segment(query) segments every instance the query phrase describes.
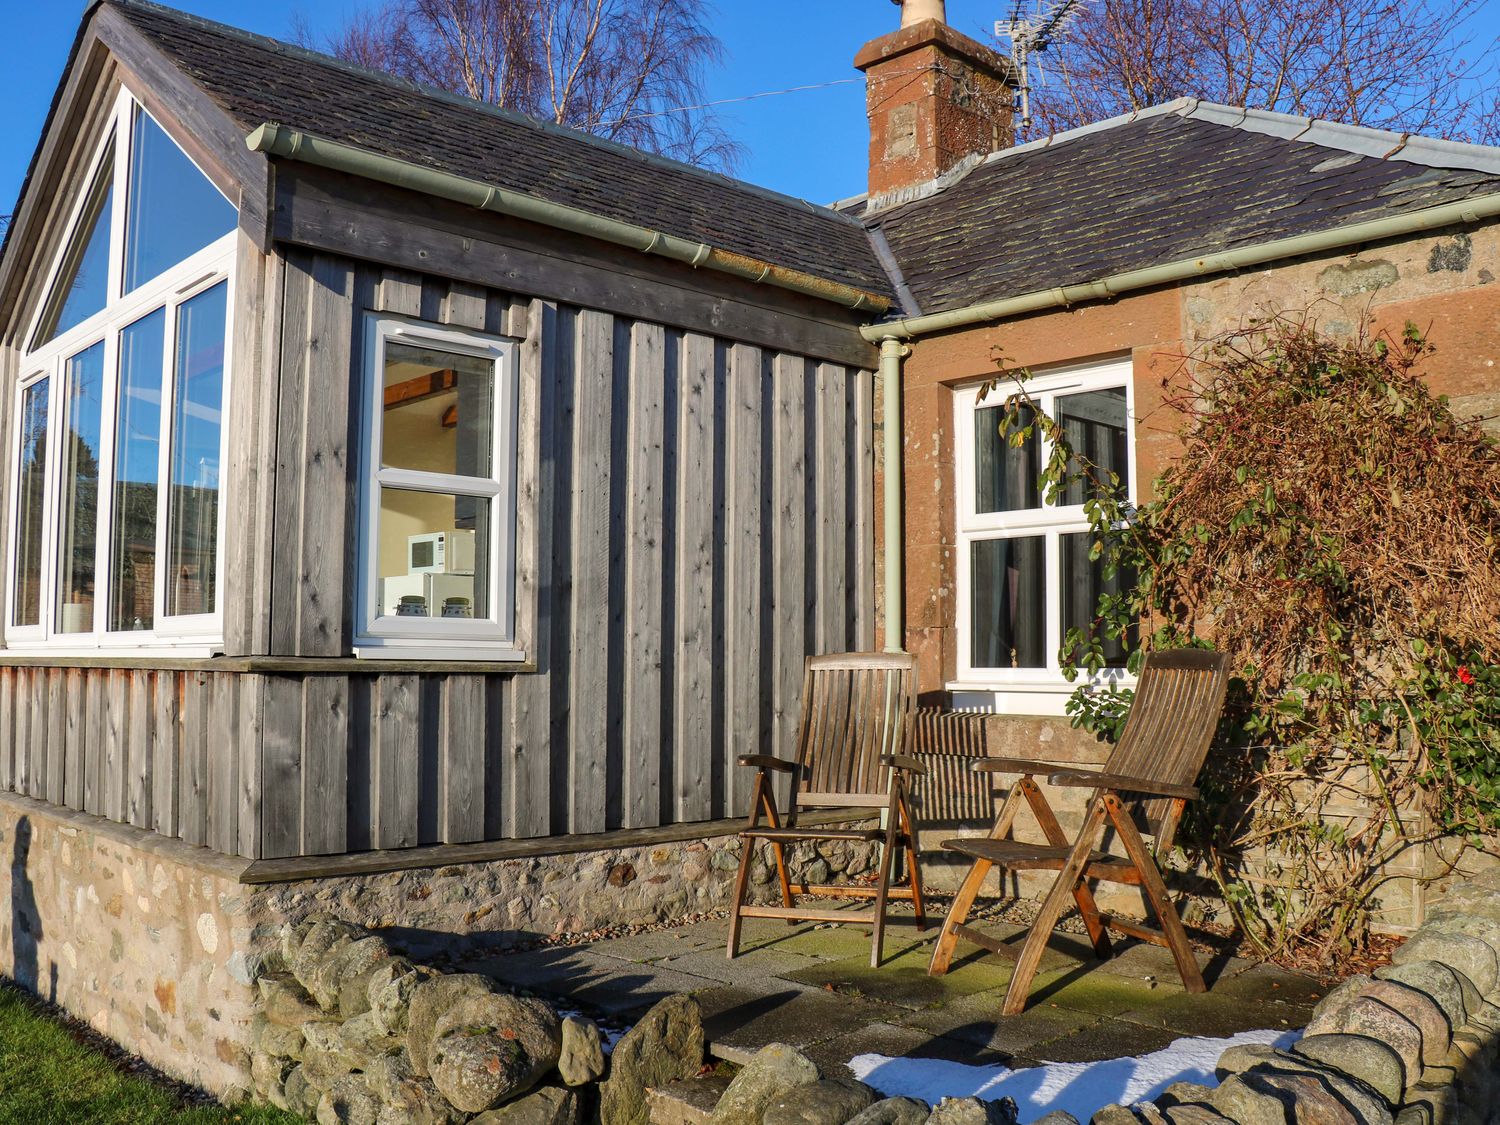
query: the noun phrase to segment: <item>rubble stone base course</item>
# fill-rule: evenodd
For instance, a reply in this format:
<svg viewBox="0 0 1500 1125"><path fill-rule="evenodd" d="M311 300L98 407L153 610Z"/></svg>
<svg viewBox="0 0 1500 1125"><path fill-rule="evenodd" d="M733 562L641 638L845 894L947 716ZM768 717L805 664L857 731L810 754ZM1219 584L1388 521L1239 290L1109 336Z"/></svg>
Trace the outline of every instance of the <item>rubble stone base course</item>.
<svg viewBox="0 0 1500 1125"><path fill-rule="evenodd" d="M258 1044L274 1046L273 1059L310 1054L313 1073L350 1074L340 1046L301 1028L335 1013L371 1046L383 1036L404 1035L411 990L429 969L401 973L387 958L393 950L421 962L466 940L499 947L619 925L662 923L727 906L740 854L736 836L261 885L243 882L248 862L20 796L0 794L0 845L9 855L0 886L13 908L0 914L0 974L45 997L164 1072L232 1101L276 1071L285 1100L306 1102L316 1088L254 1053ZM342 958L294 989L264 987L265 965L284 962L281 934L313 917L334 918L372 931L376 940L342 946ZM428 1121L427 1073L384 1072L342 1082L326 1115L363 1116L375 1078L411 1105L390 1121ZM824 884L871 872L874 852L869 845L835 842L787 849L793 880ZM774 884L768 847L754 861L752 886L757 897L769 900ZM566 1062L571 1076L588 1067L587 1048L571 1043ZM458 1051L447 1052L444 1074L462 1073ZM391 988L369 988L381 972ZM565 1117L573 1103L563 1099L554 1108Z"/></svg>

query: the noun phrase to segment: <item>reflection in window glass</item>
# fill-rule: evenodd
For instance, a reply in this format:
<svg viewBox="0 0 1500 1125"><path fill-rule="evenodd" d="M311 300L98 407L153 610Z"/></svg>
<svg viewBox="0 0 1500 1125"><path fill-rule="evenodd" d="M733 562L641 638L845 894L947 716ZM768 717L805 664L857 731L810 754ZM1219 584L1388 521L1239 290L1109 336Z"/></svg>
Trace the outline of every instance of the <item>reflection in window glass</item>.
<svg viewBox="0 0 1500 1125"><path fill-rule="evenodd" d="M154 590L163 366L166 310L159 309L123 330L120 341L120 374L115 456L114 518L111 547L112 583L109 629L126 631L151 629L154 617Z"/></svg>
<svg viewBox="0 0 1500 1125"><path fill-rule="evenodd" d="M998 432L1005 414L1004 407L988 407L975 410L975 478L976 512L981 514L1039 508L1042 503L1040 479L1040 443L1034 438L1016 449ZM1035 413L1028 405L1018 405L1016 420L1019 426L1031 425Z"/></svg>
<svg viewBox="0 0 1500 1125"><path fill-rule="evenodd" d="M1122 386L1102 390L1057 397L1055 410L1057 419L1077 457L1093 468L1089 471L1106 487L1113 472L1119 478L1118 495L1128 495L1128 470L1126 392ZM1065 489L1061 502L1065 504L1081 504L1101 492L1091 480L1073 480Z"/></svg>
<svg viewBox="0 0 1500 1125"><path fill-rule="evenodd" d="M65 426L62 432L62 487L59 517L59 575L57 632L78 633L93 631L94 611L104 363L104 343L99 343L67 361L65 372Z"/></svg>
<svg viewBox="0 0 1500 1125"><path fill-rule="evenodd" d="M1105 581L1103 560L1091 561L1089 557L1093 541L1091 533L1074 533L1059 536L1062 631L1065 637L1070 629L1078 629L1090 636L1094 635L1100 595L1117 595L1135 582L1133 572L1124 571ZM1111 667L1121 667L1125 665L1129 647L1134 647L1134 628L1123 644L1120 638L1102 638L1106 664Z"/></svg>
<svg viewBox="0 0 1500 1125"><path fill-rule="evenodd" d="M20 422L20 445L17 487L16 571L13 590L13 620L16 626L34 626L41 623L41 591L44 512L46 483L45 476L50 379L41 379L23 392Z"/></svg>
<svg viewBox="0 0 1500 1125"><path fill-rule="evenodd" d="M377 573L382 617L433 617L483 620L492 617L489 602L490 573L489 552L492 501L487 499L382 487L378 514Z"/></svg>
<svg viewBox="0 0 1500 1125"><path fill-rule="evenodd" d="M48 303L34 346L39 347L75 327L104 308L108 299L108 279L113 190L109 170L112 166L112 155L106 154L98 180L83 211Z"/></svg>
<svg viewBox="0 0 1500 1125"><path fill-rule="evenodd" d="M1044 540L1042 536L974 541L971 545L972 623L972 668L1037 668L1046 667L1044 595L1045 591Z"/></svg>
<svg viewBox="0 0 1500 1125"><path fill-rule="evenodd" d="M494 361L394 342L387 344L382 386L383 400L381 445L383 466L471 477L489 477L492 464L492 428L495 370Z"/></svg>
<svg viewBox="0 0 1500 1125"><path fill-rule="evenodd" d="M136 108L132 133L126 227L125 268L125 292L130 292L235 229L236 211L144 110Z"/></svg>
<svg viewBox="0 0 1500 1125"><path fill-rule="evenodd" d="M216 605L216 554L225 340L227 284L222 283L184 303L178 312L169 476L166 616L208 614Z"/></svg>

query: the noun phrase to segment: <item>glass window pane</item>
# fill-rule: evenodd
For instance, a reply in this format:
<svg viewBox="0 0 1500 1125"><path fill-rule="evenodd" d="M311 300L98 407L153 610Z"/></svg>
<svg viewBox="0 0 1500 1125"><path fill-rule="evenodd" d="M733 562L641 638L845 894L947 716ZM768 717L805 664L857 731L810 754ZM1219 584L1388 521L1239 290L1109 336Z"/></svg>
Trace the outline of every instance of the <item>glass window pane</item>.
<svg viewBox="0 0 1500 1125"><path fill-rule="evenodd" d="M113 587L108 628L112 630L144 630L153 627L159 461L166 312L161 308L124 329L120 342L120 379L117 424L113 523L111 549Z"/></svg>
<svg viewBox="0 0 1500 1125"><path fill-rule="evenodd" d="M217 556L216 552L226 317L227 283L221 283L179 307L176 342L169 485L166 603L166 616L212 613L216 604Z"/></svg>
<svg viewBox="0 0 1500 1125"><path fill-rule="evenodd" d="M980 514L1033 509L1041 506L1039 442L1033 438L1017 449L998 433L1006 410L1002 407L987 407L975 410L975 480L976 512ZM1024 404L1017 407L1019 425L1031 425L1035 412Z"/></svg>
<svg viewBox="0 0 1500 1125"><path fill-rule="evenodd" d="M126 229L125 291L130 292L233 230L237 222L236 211L147 113L137 107L132 135Z"/></svg>
<svg viewBox="0 0 1500 1125"><path fill-rule="evenodd" d="M376 562L381 615L490 619L489 597L490 575L489 555L491 500L386 487L381 488Z"/></svg>
<svg viewBox="0 0 1500 1125"><path fill-rule="evenodd" d="M65 427L62 433L62 487L59 517L59 580L56 630L60 633L92 632L94 625L95 579L97 552L97 520L104 370L104 343L99 343L67 361L65 372Z"/></svg>
<svg viewBox="0 0 1500 1125"><path fill-rule="evenodd" d="M103 309L107 303L110 238L112 223L112 156L106 154L99 179L93 186L52 292L34 346L39 347L76 326Z"/></svg>
<svg viewBox="0 0 1500 1125"><path fill-rule="evenodd" d="M972 618L972 668L1045 668L1045 541L1043 536L976 541L971 544Z"/></svg>
<svg viewBox="0 0 1500 1125"><path fill-rule="evenodd" d="M387 344L383 376L382 459L383 466L473 477L489 477L492 470L492 429L495 362L436 349L392 342Z"/></svg>
<svg viewBox="0 0 1500 1125"><path fill-rule="evenodd" d="M16 541L16 571L13 589L13 621L18 626L33 626L41 624L41 594L43 529L46 484L45 475L50 379L42 379L28 387L23 395L21 408L19 465L17 476L18 511Z"/></svg>
<svg viewBox="0 0 1500 1125"><path fill-rule="evenodd" d="M1125 569L1106 582L1103 560L1091 561L1089 557L1093 540L1091 533L1060 535L1060 569L1062 628L1064 637L1070 629L1080 629L1090 636L1094 635L1100 596L1104 594L1116 595L1134 583L1134 572ZM1117 638L1103 638L1103 649L1107 665L1113 667L1124 666L1129 648L1134 647L1136 631L1132 626L1123 642Z"/></svg>
<svg viewBox="0 0 1500 1125"><path fill-rule="evenodd" d="M1120 478L1116 494L1122 496L1128 495L1128 427L1125 389L1121 387L1057 397L1056 415L1078 459L1082 459L1099 482L1107 488L1111 472ZM1061 503L1080 504L1099 495L1102 490L1087 480L1075 480L1066 487Z"/></svg>

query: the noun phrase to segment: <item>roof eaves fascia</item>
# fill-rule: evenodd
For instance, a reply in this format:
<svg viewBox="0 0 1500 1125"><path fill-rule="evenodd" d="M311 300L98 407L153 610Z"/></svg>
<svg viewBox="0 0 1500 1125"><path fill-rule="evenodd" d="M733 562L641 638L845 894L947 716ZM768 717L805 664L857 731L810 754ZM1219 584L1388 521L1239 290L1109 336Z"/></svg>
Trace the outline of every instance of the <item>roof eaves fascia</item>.
<svg viewBox="0 0 1500 1125"><path fill-rule="evenodd" d="M892 305L891 297L808 273L800 269L757 259L690 238L684 238L506 188L499 185L413 163L267 121L254 129L244 141L251 151L313 165L581 235L745 279L753 283L770 285L856 310L883 313Z"/></svg>
<svg viewBox="0 0 1500 1125"><path fill-rule="evenodd" d="M1109 299L1140 290L1228 273L1314 254L1321 254L1380 240L1414 235L1460 223L1473 224L1500 218L1500 193L1491 193L1447 203L1221 251L1207 253L1072 284L999 298L960 308L878 323L860 330L871 343L889 339L908 339L975 325L999 322L1015 316Z"/></svg>
<svg viewBox="0 0 1500 1125"><path fill-rule="evenodd" d="M335 58L330 55L185 12L148 0L94 0L95 7L106 2L122 8L150 11L295 58L329 67L409 93L413 93L464 109L485 113L530 129L562 137L620 155L640 163L687 174L771 201L858 227L859 220L812 201L779 192L720 173L551 122L544 121L519 112Z"/></svg>

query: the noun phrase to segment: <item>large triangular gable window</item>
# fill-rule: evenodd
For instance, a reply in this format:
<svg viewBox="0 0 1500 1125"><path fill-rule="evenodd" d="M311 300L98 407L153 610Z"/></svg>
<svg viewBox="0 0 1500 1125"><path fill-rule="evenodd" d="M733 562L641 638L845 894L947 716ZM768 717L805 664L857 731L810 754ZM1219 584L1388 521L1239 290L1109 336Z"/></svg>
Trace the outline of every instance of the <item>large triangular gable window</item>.
<svg viewBox="0 0 1500 1125"><path fill-rule="evenodd" d="M10 494L7 588L12 592L4 636L7 647L132 648L219 651L222 524L218 517L231 359L227 347L232 313L237 210L129 93L121 91L105 136L98 143L85 193L72 203L71 227L48 275L36 279L46 296L38 312L11 411L21 419L8 454L17 486Z"/></svg>
<svg viewBox="0 0 1500 1125"><path fill-rule="evenodd" d="M113 204L113 167L112 150L107 150L97 173L50 295L35 343L38 348L104 309L109 297L109 273Z"/></svg>
<svg viewBox="0 0 1500 1125"><path fill-rule="evenodd" d="M132 129L124 287L127 294L234 229L236 222L236 211L147 113L136 107Z"/></svg>

